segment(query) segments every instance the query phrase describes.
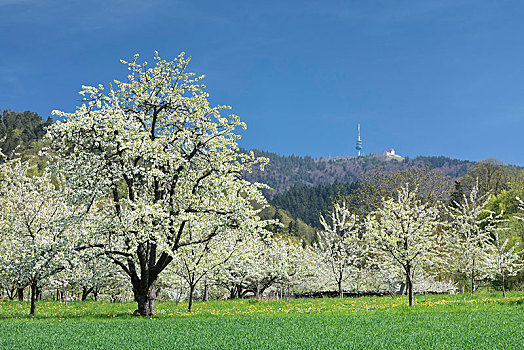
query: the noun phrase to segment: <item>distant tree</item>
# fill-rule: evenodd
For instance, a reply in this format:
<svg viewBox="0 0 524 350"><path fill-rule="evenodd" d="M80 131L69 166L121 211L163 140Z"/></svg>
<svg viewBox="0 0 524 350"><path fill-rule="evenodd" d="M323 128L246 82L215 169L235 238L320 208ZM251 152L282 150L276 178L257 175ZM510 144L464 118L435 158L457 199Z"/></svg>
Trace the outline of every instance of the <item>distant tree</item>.
<svg viewBox="0 0 524 350"><path fill-rule="evenodd" d="M450 205L455 206L463 202L465 189L460 180L456 180L454 183L454 187L449 199L449 201Z"/></svg>
<svg viewBox="0 0 524 350"><path fill-rule="evenodd" d="M503 242L500 238L498 230L493 232L494 238L492 244L489 245L488 250L489 257L488 262L488 270L493 277L501 277L501 281L503 294L503 297L506 297L506 283L505 276L515 276L524 266L521 261L522 259L521 255L515 250L518 246L520 242L517 242L511 246L508 244L509 240L507 237Z"/></svg>
<svg viewBox="0 0 524 350"><path fill-rule="evenodd" d="M470 192L476 185L478 188L479 195L482 196L488 193L495 195L499 194L503 190L509 189L509 176L507 169L502 161L495 159L484 159L469 169L461 182Z"/></svg>
<svg viewBox="0 0 524 350"><path fill-rule="evenodd" d="M29 285L31 289L31 303L30 314L34 316L37 291L47 279L65 269L71 256L75 253L75 248L78 241L78 235L72 220L75 216L72 207L68 206L60 190L56 190L59 184L53 183L52 178L47 172L40 176L28 176L31 168L28 162L23 162L18 158L6 162L0 166L0 218L2 225L0 233L2 236L1 241L9 247L8 256L3 258L4 267L8 267L12 274L11 278L18 280L18 286L23 287Z"/></svg>
<svg viewBox="0 0 524 350"><path fill-rule="evenodd" d="M361 266L362 266L368 250L367 244L363 236L363 227L356 215L352 215L346 207L344 202L342 205L335 203L329 224L321 214L320 221L325 230L318 233L318 240L317 249L330 274L335 280L338 287L339 297L343 298L343 282L352 275L356 275Z"/></svg>
<svg viewBox="0 0 524 350"><path fill-rule="evenodd" d="M415 195L424 202L430 205L434 205L447 198L451 190L450 179L441 172L437 171L433 171L423 167L411 168L403 170L388 172L379 167L365 173L362 181L357 188L343 199L348 204L348 209L360 216L364 217L381 206L384 198L395 198L400 192L399 190L408 184L412 191L416 191Z"/></svg>
<svg viewBox="0 0 524 350"><path fill-rule="evenodd" d="M450 259L451 266L458 271L469 275L470 279L470 293L473 294L475 290L476 277L484 278L488 275L486 268L489 258L488 252L490 247L492 235L498 230L497 226L502 219L501 214L496 215L492 212L485 210L489 199L489 192L481 195L478 185L475 184L469 195L464 195L461 203L454 202L449 204L446 208L450 223L449 230L448 241L447 242L451 252Z"/></svg>
<svg viewBox="0 0 524 350"><path fill-rule="evenodd" d="M418 199L416 195L417 191L407 185L400 188L395 198L385 199L380 207L369 215L366 221L366 228L371 242L371 246L384 256L389 256L389 264L395 264L404 270L409 299L409 305L413 306L413 284L414 270L432 258L436 254L440 239L436 228L441 224L439 217L439 212L437 208Z"/></svg>
<svg viewBox="0 0 524 350"><path fill-rule="evenodd" d="M189 289L188 310L191 313L193 304L195 288L200 282L218 271L219 268L227 263L241 248L241 244L249 244L252 235L261 234L260 222L255 220L251 225L246 225L243 227L249 227L249 231L239 232L225 229L218 233L214 240L206 240L203 244L198 244L185 246L179 249L173 263L167 269L167 273L173 273L179 276L186 282ZM206 238L208 228L204 227L188 227L187 232L191 239L196 240L201 240Z"/></svg>

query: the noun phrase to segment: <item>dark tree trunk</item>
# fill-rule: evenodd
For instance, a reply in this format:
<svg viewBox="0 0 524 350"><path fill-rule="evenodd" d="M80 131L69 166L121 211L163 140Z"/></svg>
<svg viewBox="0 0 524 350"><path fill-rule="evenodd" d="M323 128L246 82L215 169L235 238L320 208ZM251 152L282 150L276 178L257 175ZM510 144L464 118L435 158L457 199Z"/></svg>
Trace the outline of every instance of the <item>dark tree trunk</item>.
<svg viewBox="0 0 524 350"><path fill-rule="evenodd" d="M192 311L193 301L195 286L194 284L190 284L189 289L189 297L188 308L188 312L190 312Z"/></svg>
<svg viewBox="0 0 524 350"><path fill-rule="evenodd" d="M149 242L138 244L137 251L137 255L139 263L139 270L136 268L135 263L132 259L127 259L127 266L121 262L117 264L130 276L134 296L138 306L137 313L142 316L151 316L155 314L155 302L157 295L156 283L159 275L172 260L172 257L163 252L157 261L156 244ZM182 224L181 230L184 228Z"/></svg>
<svg viewBox="0 0 524 350"><path fill-rule="evenodd" d="M142 316L151 316L155 314L155 310L156 290L155 283L151 284L153 285L143 287L142 285L137 287L133 286L133 290L135 298L138 304L138 313Z"/></svg>
<svg viewBox="0 0 524 350"><path fill-rule="evenodd" d="M23 301L24 299L24 288L17 288L17 296L19 301Z"/></svg>
<svg viewBox="0 0 524 350"><path fill-rule="evenodd" d="M338 290L339 298L343 298L342 282L340 279L338 282L337 280L338 286Z"/></svg>
<svg viewBox="0 0 524 350"><path fill-rule="evenodd" d="M413 272L412 267L409 263L406 267L406 274L407 290L408 294L409 306L413 306Z"/></svg>
<svg viewBox="0 0 524 350"><path fill-rule="evenodd" d="M93 291L93 295L94 301L98 301L98 297L100 290L98 288L94 288Z"/></svg>
<svg viewBox="0 0 524 350"><path fill-rule="evenodd" d="M31 283L31 299L30 314L31 316L35 316L36 304L36 298L38 286L37 285L37 281L38 280L34 279L33 280Z"/></svg>
<svg viewBox="0 0 524 350"><path fill-rule="evenodd" d="M63 292L59 289L57 289L56 294L56 300L62 302L64 298L64 296Z"/></svg>
<svg viewBox="0 0 524 350"><path fill-rule="evenodd" d="M91 288L83 287L81 299L82 301L86 301L88 295L92 292L94 288L92 286Z"/></svg>
<svg viewBox="0 0 524 350"><path fill-rule="evenodd" d="M237 298L243 298L244 295L242 285L240 284L238 284L236 289L236 294Z"/></svg>
<svg viewBox="0 0 524 350"><path fill-rule="evenodd" d="M204 286L203 296L203 300L204 302L208 302L209 301L208 290L208 285L207 281L205 281Z"/></svg>
<svg viewBox="0 0 524 350"><path fill-rule="evenodd" d="M8 288L10 289L6 289L7 295L10 300L13 300L16 294L16 288Z"/></svg>

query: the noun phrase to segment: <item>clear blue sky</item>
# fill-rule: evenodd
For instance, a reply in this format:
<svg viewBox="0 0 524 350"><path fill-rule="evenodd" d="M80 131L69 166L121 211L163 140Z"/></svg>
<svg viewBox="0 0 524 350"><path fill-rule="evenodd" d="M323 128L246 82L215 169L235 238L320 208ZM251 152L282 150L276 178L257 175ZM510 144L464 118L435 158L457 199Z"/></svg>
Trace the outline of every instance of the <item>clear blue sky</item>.
<svg viewBox="0 0 524 350"><path fill-rule="evenodd" d="M33 110L47 118L53 109L72 111L78 103L80 86L101 83L125 76L126 71L118 60L138 53L147 60L156 49L164 59L172 59L182 50L193 57L190 70L207 75L206 82L213 104L230 104L248 125L240 145L285 154L321 156L354 155L357 123L361 122L364 153L382 153L393 146L400 155L443 155L455 158L478 160L491 157L524 166L524 2L520 1L246 1L164 1L112 0L92 1L0 0L0 109Z"/></svg>

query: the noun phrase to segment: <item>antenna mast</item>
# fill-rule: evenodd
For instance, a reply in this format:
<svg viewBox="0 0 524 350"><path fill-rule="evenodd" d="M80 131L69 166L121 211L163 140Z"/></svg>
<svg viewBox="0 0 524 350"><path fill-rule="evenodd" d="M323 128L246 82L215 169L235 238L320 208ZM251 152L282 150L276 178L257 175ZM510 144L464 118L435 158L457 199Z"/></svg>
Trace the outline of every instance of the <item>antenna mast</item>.
<svg viewBox="0 0 524 350"><path fill-rule="evenodd" d="M360 124L358 124L358 135L356 143L356 147L354 148L357 150L357 154L360 158L361 154L362 146L362 142L360 136Z"/></svg>

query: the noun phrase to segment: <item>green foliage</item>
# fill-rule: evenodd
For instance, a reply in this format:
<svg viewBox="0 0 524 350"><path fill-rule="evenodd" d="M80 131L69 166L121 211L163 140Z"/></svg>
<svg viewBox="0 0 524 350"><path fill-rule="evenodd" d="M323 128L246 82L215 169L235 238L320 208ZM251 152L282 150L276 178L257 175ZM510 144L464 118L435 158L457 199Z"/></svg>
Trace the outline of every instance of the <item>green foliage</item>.
<svg viewBox="0 0 524 350"><path fill-rule="evenodd" d="M276 225L272 225L268 230L281 235L289 235L303 240L308 243L313 242L316 238L316 229L307 224L300 218L293 217L290 213L285 210L273 206L269 206L260 213L260 217L263 219L278 219L283 225L283 227Z"/></svg>
<svg viewBox="0 0 524 350"><path fill-rule="evenodd" d="M315 228L322 229L319 219L321 213L327 213L333 205L334 202L349 195L358 188L359 183L342 183L336 182L332 184L327 184L310 187L293 185L286 193L278 194L269 199L270 203L276 207L286 210L294 217L302 219L305 223Z"/></svg>
<svg viewBox="0 0 524 350"><path fill-rule="evenodd" d="M481 195L489 192L492 195L497 195L506 190L518 188L522 188L524 185L524 176L522 168L510 165L505 165L502 161L495 159L484 159L468 169L468 170L461 182L469 191L478 181L479 190Z"/></svg>
<svg viewBox="0 0 524 350"><path fill-rule="evenodd" d="M38 114L29 111L21 112L17 112L5 110L2 114L0 122L0 146L3 153L11 157L14 151L23 155L35 155L42 147L42 139L46 132L46 128L54 121L49 117L46 122Z"/></svg>

